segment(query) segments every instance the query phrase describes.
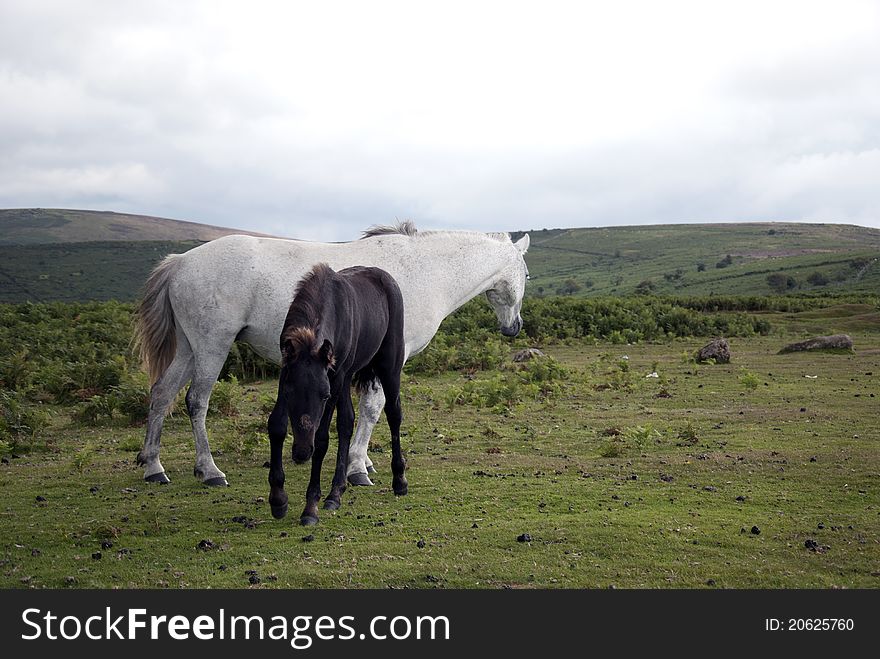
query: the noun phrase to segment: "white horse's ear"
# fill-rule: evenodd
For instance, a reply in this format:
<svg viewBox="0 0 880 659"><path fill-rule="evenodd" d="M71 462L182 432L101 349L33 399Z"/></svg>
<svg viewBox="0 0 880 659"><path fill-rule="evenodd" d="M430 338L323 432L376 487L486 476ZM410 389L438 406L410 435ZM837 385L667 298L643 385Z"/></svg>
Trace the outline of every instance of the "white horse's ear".
<svg viewBox="0 0 880 659"><path fill-rule="evenodd" d="M514 245L524 254L526 253L529 247L530 243L530 239L529 234L525 234L522 238L515 242Z"/></svg>

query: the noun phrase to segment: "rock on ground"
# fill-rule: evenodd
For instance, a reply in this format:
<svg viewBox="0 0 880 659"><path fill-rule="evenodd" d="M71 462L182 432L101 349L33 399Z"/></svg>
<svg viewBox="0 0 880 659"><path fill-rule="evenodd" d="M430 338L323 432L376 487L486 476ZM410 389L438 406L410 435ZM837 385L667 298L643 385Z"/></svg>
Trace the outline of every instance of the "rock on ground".
<svg viewBox="0 0 880 659"><path fill-rule="evenodd" d="M534 348L528 348L515 353L512 359L515 362L524 362L537 357L543 357L546 355L541 350Z"/></svg>
<svg viewBox="0 0 880 659"><path fill-rule="evenodd" d="M717 363L730 363L730 349L727 340L723 338L716 338L696 352L696 361L703 362L713 359Z"/></svg>
<svg viewBox="0 0 880 659"><path fill-rule="evenodd" d="M827 350L832 349L853 350L853 342L850 336L846 334L838 334L836 335L815 337L804 341L790 344L782 348L778 354L783 354L802 351L813 350Z"/></svg>

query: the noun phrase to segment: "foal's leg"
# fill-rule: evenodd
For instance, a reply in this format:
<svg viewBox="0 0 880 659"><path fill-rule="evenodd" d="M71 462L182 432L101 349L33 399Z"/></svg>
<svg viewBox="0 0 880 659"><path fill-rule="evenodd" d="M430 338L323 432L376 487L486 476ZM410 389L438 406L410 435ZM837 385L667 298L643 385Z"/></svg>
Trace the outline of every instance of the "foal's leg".
<svg viewBox="0 0 880 659"><path fill-rule="evenodd" d="M346 467L348 463L349 445L353 431L355 415L351 398L350 383L345 383L340 394L337 416L338 449L336 467L330 493L324 502L324 508L330 510L336 510L340 507L342 495L346 488Z"/></svg>
<svg viewBox="0 0 880 659"><path fill-rule="evenodd" d="M178 334L176 354L165 372L153 385L150 392L150 405L143 448L137 456L137 464L144 466L144 480L157 483L166 483L170 482L159 460L161 434L165 417L177 394L191 376L193 368L192 352L188 343L182 335Z"/></svg>
<svg viewBox="0 0 880 659"><path fill-rule="evenodd" d="M402 496L408 493L408 484L404 474L406 466L406 461L401 448L400 437L400 428L402 420L402 410L400 398L400 378L399 370L388 374L380 373L380 378L387 397L385 412L391 434L392 456L392 470L393 478L392 485L395 495Z"/></svg>
<svg viewBox="0 0 880 659"><path fill-rule="evenodd" d="M270 442L270 468L268 479L270 486L270 492L269 501L273 517L280 519L286 515L288 508L288 496L284 490L285 478L283 466L283 445L286 437L288 425L288 416L285 403L279 386L279 394L274 408L268 419L268 431Z"/></svg>
<svg viewBox="0 0 880 659"><path fill-rule="evenodd" d="M347 473L349 484L368 486L373 484L367 474L375 472L372 462L367 454L370 438L374 428L378 421L386 400L382 385L377 381L368 384L360 396L357 426L349 451Z"/></svg>
<svg viewBox="0 0 880 659"><path fill-rule="evenodd" d="M301 516L301 524L305 526L313 525L318 523L318 503L322 495L320 482L322 463L328 449L329 441L329 427L337 400L337 396L331 396L327 403L318 429L315 436L315 446L311 461L311 470L310 479L306 493L306 505Z"/></svg>

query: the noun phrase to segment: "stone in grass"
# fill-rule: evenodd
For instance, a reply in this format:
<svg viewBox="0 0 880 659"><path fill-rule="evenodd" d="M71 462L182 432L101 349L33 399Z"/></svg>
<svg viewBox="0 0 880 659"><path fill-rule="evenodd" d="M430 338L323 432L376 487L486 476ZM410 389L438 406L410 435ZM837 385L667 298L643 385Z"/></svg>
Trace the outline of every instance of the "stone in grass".
<svg viewBox="0 0 880 659"><path fill-rule="evenodd" d="M546 355L541 350L534 348L528 348L517 352L512 358L512 362L524 362L539 357L543 357Z"/></svg>
<svg viewBox="0 0 880 659"><path fill-rule="evenodd" d="M830 548L829 546L820 544L815 540L809 537L804 544L805 548L816 553L826 553Z"/></svg>
<svg viewBox="0 0 880 659"><path fill-rule="evenodd" d="M761 532L760 528L756 525L751 528L751 533L755 535L759 535Z"/></svg>
<svg viewBox="0 0 880 659"><path fill-rule="evenodd" d="M785 354L795 352L814 350L842 350L852 352L853 348L853 342L850 336L846 334L839 334L835 335L823 336L816 337L803 341L790 344L783 347L778 354Z"/></svg>
<svg viewBox="0 0 880 659"><path fill-rule="evenodd" d="M206 551L210 550L214 548L214 544L211 540L207 539L203 539L198 543L197 548L201 550Z"/></svg>
<svg viewBox="0 0 880 659"><path fill-rule="evenodd" d="M532 536L528 533L524 533L520 535L519 535L516 540L521 543L527 543L532 541Z"/></svg>
<svg viewBox="0 0 880 659"><path fill-rule="evenodd" d="M716 364L721 363L729 363L731 355L729 345L726 339L722 338L716 338L709 343L698 350L695 357L696 361L701 363L713 360Z"/></svg>

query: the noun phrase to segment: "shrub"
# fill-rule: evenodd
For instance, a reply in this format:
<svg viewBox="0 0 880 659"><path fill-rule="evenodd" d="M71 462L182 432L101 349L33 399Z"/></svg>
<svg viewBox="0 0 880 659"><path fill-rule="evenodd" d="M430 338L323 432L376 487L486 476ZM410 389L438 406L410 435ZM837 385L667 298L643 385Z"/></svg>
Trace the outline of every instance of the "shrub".
<svg viewBox="0 0 880 659"><path fill-rule="evenodd" d="M742 385L748 390L756 390L760 383L758 376L744 368L742 368L739 380Z"/></svg>
<svg viewBox="0 0 880 659"><path fill-rule="evenodd" d="M237 341L233 345L221 371L219 379L223 380L235 377L242 382L249 382L277 378L280 373L280 366L258 355L251 345Z"/></svg>
<svg viewBox="0 0 880 659"><path fill-rule="evenodd" d="M34 378L36 368L34 363L29 357L28 347L24 346L0 359L0 387L13 390L26 390L30 385Z"/></svg>
<svg viewBox="0 0 880 659"><path fill-rule="evenodd" d="M826 286L829 282L829 278L822 273L822 272L816 271L807 276L807 282L814 286Z"/></svg>
<svg viewBox="0 0 880 659"><path fill-rule="evenodd" d="M629 443L640 449L642 449L648 442L662 439L662 434L650 424L645 424L644 426L638 425L626 428L623 432L621 436Z"/></svg>
<svg viewBox="0 0 880 659"><path fill-rule="evenodd" d="M85 470L86 467L91 465L93 461L95 453L94 448L90 442L86 442L86 444L79 450L75 453L71 459L71 463L75 470L81 473Z"/></svg>
<svg viewBox="0 0 880 659"><path fill-rule="evenodd" d="M117 406L117 400L111 395L94 395L88 400L81 404L78 408L75 415L78 420L88 425L99 425L102 419L111 420Z"/></svg>
<svg viewBox="0 0 880 659"><path fill-rule="evenodd" d="M452 387L447 391L446 398L447 405L452 408L456 405L470 405L480 408L490 408L499 413L509 410L522 400L525 392L537 394L538 388L534 386L523 385L519 379L499 373L488 379L476 380L469 380L462 385Z"/></svg>
<svg viewBox="0 0 880 659"><path fill-rule="evenodd" d="M150 398L150 392L146 375L139 372L125 377L121 383L112 389L112 394L116 401L117 408L126 418L130 425L139 425L145 422L149 414Z"/></svg>
<svg viewBox="0 0 880 659"><path fill-rule="evenodd" d="M686 426L678 432L677 437L679 446L691 446L696 444L699 440L697 431L690 420L688 420Z"/></svg>
<svg viewBox="0 0 880 659"><path fill-rule="evenodd" d="M49 424L49 415L37 405L26 402L23 395L19 392L0 390L0 440L7 443L9 452L16 452L28 449L30 441Z"/></svg>
<svg viewBox="0 0 880 659"><path fill-rule="evenodd" d="M208 414L226 417L237 416L240 412L240 407L243 397L243 393L236 376L230 376L227 381L218 381L214 386L209 403Z"/></svg>

